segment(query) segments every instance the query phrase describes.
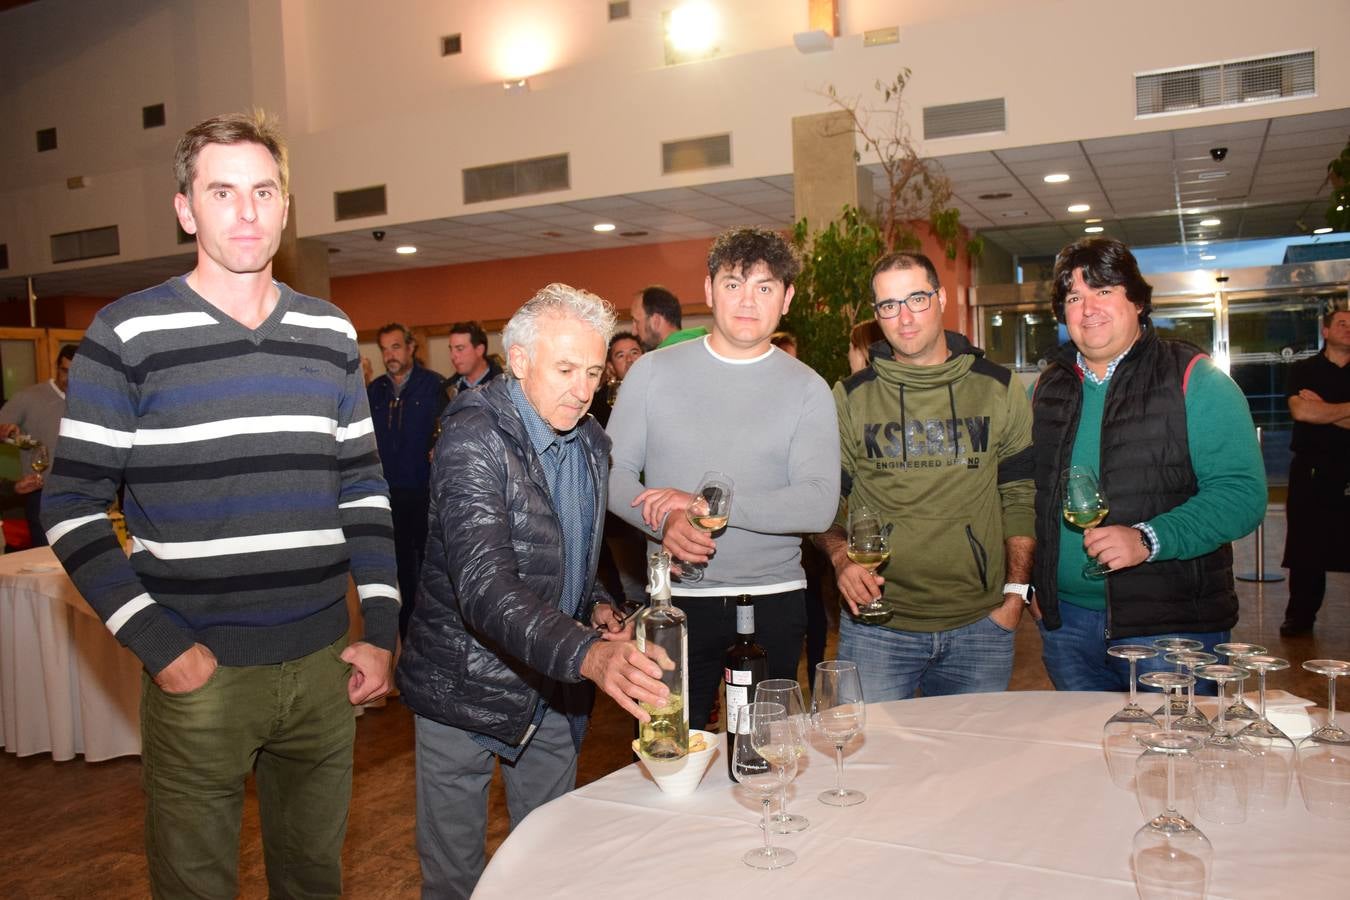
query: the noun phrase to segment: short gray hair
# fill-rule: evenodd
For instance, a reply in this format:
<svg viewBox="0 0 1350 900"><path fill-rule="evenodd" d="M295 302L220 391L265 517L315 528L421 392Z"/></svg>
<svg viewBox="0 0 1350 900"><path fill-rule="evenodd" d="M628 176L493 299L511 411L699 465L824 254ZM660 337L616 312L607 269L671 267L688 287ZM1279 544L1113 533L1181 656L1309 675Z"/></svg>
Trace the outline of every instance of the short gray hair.
<svg viewBox="0 0 1350 900"><path fill-rule="evenodd" d="M502 339L504 350L508 353L513 346L521 346L532 361L539 330L539 320L546 315L565 316L579 321L595 330L607 346L616 327L616 316L612 305L593 293L561 283L552 283L540 290L511 317L503 332Z"/></svg>

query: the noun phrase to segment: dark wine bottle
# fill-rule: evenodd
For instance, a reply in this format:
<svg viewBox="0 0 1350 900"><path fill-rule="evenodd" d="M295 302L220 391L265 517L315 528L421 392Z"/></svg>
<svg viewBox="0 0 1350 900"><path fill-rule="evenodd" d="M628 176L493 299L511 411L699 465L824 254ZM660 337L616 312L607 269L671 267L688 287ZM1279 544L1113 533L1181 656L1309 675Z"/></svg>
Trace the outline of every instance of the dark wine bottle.
<svg viewBox="0 0 1350 900"><path fill-rule="evenodd" d="M755 642L754 601L750 595L740 595L736 604L736 619L737 639L727 650L724 659L725 706L724 711L726 726L728 776L735 781L732 769L734 735L738 727L748 727L748 723L739 723L741 708L754 700L754 687L767 677L767 655L764 649Z"/></svg>

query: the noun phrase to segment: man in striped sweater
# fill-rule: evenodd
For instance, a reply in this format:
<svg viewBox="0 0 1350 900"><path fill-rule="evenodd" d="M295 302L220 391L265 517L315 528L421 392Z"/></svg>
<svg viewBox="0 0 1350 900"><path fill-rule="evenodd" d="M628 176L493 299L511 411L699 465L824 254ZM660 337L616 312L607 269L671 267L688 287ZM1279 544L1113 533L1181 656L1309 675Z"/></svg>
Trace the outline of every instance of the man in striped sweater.
<svg viewBox="0 0 1350 900"><path fill-rule="evenodd" d="M76 585L117 638L139 656L147 669L141 706L147 854L153 896L236 897L238 837L245 777L256 770L265 859L271 896L339 897L341 890L340 856L350 795L355 705L382 696L389 687L399 605L387 487L381 474L353 328L339 309L272 280L271 267L288 211L286 152L273 125L260 115L209 119L189 131L177 146L175 211L184 230L198 238L194 271L108 305L89 327L72 372L57 464L48 482L42 517L51 544ZM358 584L365 638L346 647L348 572ZM130 558L123 554L106 515L120 485L132 544Z"/></svg>

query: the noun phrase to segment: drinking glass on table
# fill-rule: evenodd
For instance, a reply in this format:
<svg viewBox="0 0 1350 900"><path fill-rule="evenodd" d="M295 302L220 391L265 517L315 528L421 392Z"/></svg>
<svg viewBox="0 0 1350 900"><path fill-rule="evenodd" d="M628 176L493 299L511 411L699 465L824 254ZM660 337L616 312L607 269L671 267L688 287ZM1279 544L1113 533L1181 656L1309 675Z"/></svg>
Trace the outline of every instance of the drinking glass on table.
<svg viewBox="0 0 1350 900"><path fill-rule="evenodd" d="M739 708L740 724L734 737L732 770L737 782L762 801L763 846L747 851L742 858L747 865L761 869L776 869L790 865L797 860L792 850L773 846L770 841L769 809L774 795L796 776L798 754L795 749L794 727L783 705L775 703L753 702Z"/></svg>
<svg viewBox="0 0 1350 900"><path fill-rule="evenodd" d="M706 533L711 534L726 527L729 519L734 486L731 477L721 472L710 471L705 473L694 493L694 498L685 513L688 520L694 527ZM683 583L690 584L702 581L707 563L673 559L673 563L680 568L679 580Z"/></svg>
<svg viewBox="0 0 1350 900"><path fill-rule="evenodd" d="M888 560L890 555L889 542L890 526L883 523L878 513L858 499L850 499L849 504L847 532L847 554L850 560L863 568L873 576ZM894 611L883 599L882 589L878 588L878 596L868 604L859 606L856 618L865 624L874 625L883 624L891 618Z"/></svg>
<svg viewBox="0 0 1350 900"><path fill-rule="evenodd" d="M1167 654L1184 651L1197 650L1202 650L1204 645L1201 641L1187 638L1173 637L1165 637L1153 640L1151 644L1163 654L1166 661L1171 661ZM1173 718L1182 716L1186 713L1188 704L1183 694L1171 694L1172 708L1170 714ZM1160 707L1152 713L1156 719L1164 715L1164 708ZM1183 673L1183 666L1178 662L1176 672Z"/></svg>
<svg viewBox="0 0 1350 900"><path fill-rule="evenodd" d="M1315 816L1343 820L1350 819L1350 734L1336 722L1336 679L1350 674L1350 662L1330 659L1316 659L1303 662L1303 669L1328 677L1328 721L1299 742L1297 749L1300 785L1305 806Z"/></svg>
<svg viewBox="0 0 1350 900"><path fill-rule="evenodd" d="M1187 708L1181 716L1173 720L1172 730L1194 733L1204 739L1214 732L1207 716L1195 706L1195 688L1193 680L1187 692ZM1193 676L1197 667L1216 663L1218 659L1214 654L1198 650L1186 650L1169 653L1164 657L1167 661L1175 663Z"/></svg>
<svg viewBox="0 0 1350 900"><path fill-rule="evenodd" d="M1249 770L1253 757L1249 750L1229 732L1225 716L1225 686L1246 677L1246 671L1232 665L1206 665L1195 668L1195 676L1217 682L1218 714L1214 724L1214 731L1204 742L1198 754L1200 766L1197 800L1199 814L1206 819L1223 824L1241 824L1247 817L1249 787Z"/></svg>
<svg viewBox="0 0 1350 900"><path fill-rule="evenodd" d="M1061 491L1063 498L1063 516L1071 526L1084 530L1096 527L1105 519L1109 511L1109 503L1092 468L1085 466L1070 466L1061 474ZM1094 560L1088 562L1081 571L1085 577L1097 579L1104 577L1111 571L1109 567Z"/></svg>
<svg viewBox="0 0 1350 900"><path fill-rule="evenodd" d="M1249 804L1261 811L1277 811L1285 808L1297 757L1295 743L1284 733L1266 718L1266 673L1289 669L1289 661L1263 654L1242 656L1242 667L1258 673L1258 718L1240 730L1235 737L1255 756L1250 765Z"/></svg>
<svg viewBox="0 0 1350 900"><path fill-rule="evenodd" d="M1159 723L1137 703L1136 674L1138 660L1156 657L1159 653L1155 648L1143 645L1124 644L1106 648L1109 655L1129 660L1130 671L1128 703L1108 720L1103 729L1103 750L1113 783L1125 790L1131 789L1135 773L1135 762L1141 751L1136 738L1160 728Z"/></svg>
<svg viewBox="0 0 1350 900"><path fill-rule="evenodd" d="M1245 700L1243 692L1243 678L1239 678L1236 683L1235 701L1226 709L1224 718L1229 727L1234 733L1250 722L1256 721L1258 717L1256 712ZM1265 646L1242 642L1227 642L1214 645L1214 653L1228 657L1228 664L1242 669L1245 678L1247 671L1243 666L1242 658L1251 655L1265 654L1267 650Z"/></svg>
<svg viewBox="0 0 1350 900"><path fill-rule="evenodd" d="M1196 737L1175 732L1162 731L1141 736L1140 741L1150 752L1164 755L1166 760L1166 809L1151 818L1134 836L1132 859L1135 878L1141 900L1172 900L1184 897L1203 899L1211 869L1213 849L1204 833L1178 809L1178 785L1175 775L1176 757L1193 752L1201 743Z"/></svg>
<svg viewBox="0 0 1350 900"><path fill-rule="evenodd" d="M800 685L793 679L768 679L755 686L753 701L780 704L787 710L787 717L792 729L793 747L799 760L806 750L808 721ZM779 812L769 818L770 826L775 833L786 834L801 831L809 826L809 821L803 816L787 813L787 786L785 782L781 787Z"/></svg>
<svg viewBox="0 0 1350 900"><path fill-rule="evenodd" d="M1200 747L1199 739L1186 743L1175 739L1189 736L1173 730L1169 703L1164 704L1164 730L1139 736L1138 741L1146 749L1135 763L1135 790L1141 811L1148 820L1166 809L1177 808L1189 816L1195 816L1194 802L1196 778L1196 763L1189 751ZM1140 682L1149 686L1164 689L1168 694L1194 684L1195 677L1189 673L1166 672L1150 672L1140 676ZM1170 794L1169 782L1175 782L1175 790Z"/></svg>
<svg viewBox="0 0 1350 900"><path fill-rule="evenodd" d="M850 806L865 802L866 796L862 792L842 787L843 747L854 736L861 733L865 726L865 705L856 663L847 661L834 660L817 663L811 708L811 723L816 732L824 736L835 746L836 768L836 788L821 793L817 798L824 804L834 806Z"/></svg>

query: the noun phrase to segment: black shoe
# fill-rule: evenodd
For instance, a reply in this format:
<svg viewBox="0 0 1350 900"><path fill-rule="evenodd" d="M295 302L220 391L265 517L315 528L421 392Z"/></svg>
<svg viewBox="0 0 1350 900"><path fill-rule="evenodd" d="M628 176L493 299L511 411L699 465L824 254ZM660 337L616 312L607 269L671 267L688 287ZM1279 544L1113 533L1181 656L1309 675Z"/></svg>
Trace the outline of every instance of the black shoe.
<svg viewBox="0 0 1350 900"><path fill-rule="evenodd" d="M1282 637L1297 637L1309 635L1313 632L1313 625L1293 622L1286 620L1280 627L1279 632Z"/></svg>

